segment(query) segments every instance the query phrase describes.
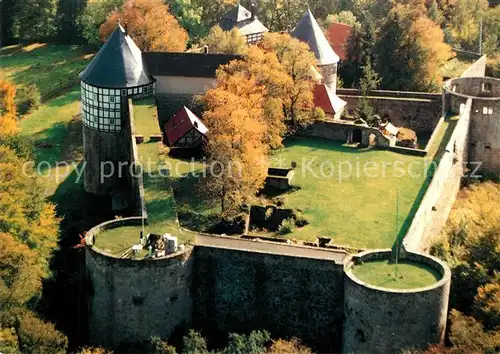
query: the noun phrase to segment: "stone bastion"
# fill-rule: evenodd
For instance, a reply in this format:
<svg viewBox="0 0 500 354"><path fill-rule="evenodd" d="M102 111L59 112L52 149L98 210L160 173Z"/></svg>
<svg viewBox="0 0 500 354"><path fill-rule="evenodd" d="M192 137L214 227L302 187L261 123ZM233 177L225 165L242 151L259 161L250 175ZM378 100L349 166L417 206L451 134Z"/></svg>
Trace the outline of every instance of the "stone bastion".
<svg viewBox="0 0 500 354"><path fill-rule="evenodd" d="M115 349L130 348L147 342L152 335L167 339L174 334L194 327L207 335L226 336L230 332L248 332L254 329L267 329L274 335L282 337L298 337L316 350L323 352L396 352L409 348L423 348L429 343L441 342L445 332L450 280L450 271L444 263L434 258L414 253L405 253L404 258L424 264L437 270L442 278L430 287L408 290L395 290L376 287L365 283L353 276L350 269L354 262L388 258L391 250L365 252L354 256L321 248L286 245L224 237L200 235L194 246L163 258L134 260L117 258L95 247L94 242L102 231L124 226L141 225L139 217L109 221L95 227L86 234L86 268L89 334L89 343Z"/></svg>
<svg viewBox="0 0 500 354"><path fill-rule="evenodd" d="M451 273L449 267L443 262L431 256L415 253L404 252L402 259L426 266L436 271L441 277L437 282L427 287L412 289L392 289L373 285L359 279L353 272L353 267L366 262L391 259L392 251L388 249L367 251L347 258L344 264L345 279L344 284L344 310L343 353L399 353L403 350L411 348L424 349L431 343L441 343L444 339L448 307Z"/></svg>
<svg viewBox="0 0 500 354"><path fill-rule="evenodd" d="M459 114L464 110L467 99L471 99L472 103L471 108L471 122L469 136L469 161L473 164L480 164L481 169L486 170L498 175L500 174L500 79L485 77L466 77L449 80L444 85L444 107L448 109L450 113Z"/></svg>

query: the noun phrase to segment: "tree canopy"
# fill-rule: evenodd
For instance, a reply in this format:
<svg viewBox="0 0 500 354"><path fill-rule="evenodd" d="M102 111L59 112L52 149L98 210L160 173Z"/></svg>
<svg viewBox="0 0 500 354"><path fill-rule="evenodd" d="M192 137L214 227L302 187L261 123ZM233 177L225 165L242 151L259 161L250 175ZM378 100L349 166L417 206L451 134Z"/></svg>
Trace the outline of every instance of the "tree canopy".
<svg viewBox="0 0 500 354"><path fill-rule="evenodd" d="M240 34L238 29L234 28L229 31L224 31L219 25L215 25L217 26L212 27L208 35L202 40L202 44L207 46L210 53L233 54L244 54L248 48L246 44L246 38Z"/></svg>
<svg viewBox="0 0 500 354"><path fill-rule="evenodd" d="M121 8L112 12L105 23L101 25L100 30L101 40L105 41L114 30L119 22L125 27L128 33L137 45L143 51L166 51L181 52L185 50L188 42L188 34L179 24L175 17L170 14L168 6L164 4L162 0L127 0Z"/></svg>

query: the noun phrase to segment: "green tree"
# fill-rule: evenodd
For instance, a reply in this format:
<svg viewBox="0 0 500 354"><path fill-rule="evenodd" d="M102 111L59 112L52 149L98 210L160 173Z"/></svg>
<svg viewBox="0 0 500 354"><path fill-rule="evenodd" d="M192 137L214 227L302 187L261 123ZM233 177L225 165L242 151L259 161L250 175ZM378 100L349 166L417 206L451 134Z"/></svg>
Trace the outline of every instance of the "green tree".
<svg viewBox="0 0 500 354"><path fill-rule="evenodd" d="M363 75L360 81L360 86L362 97L359 101L356 110L356 116L366 121L370 125L374 125L373 116L374 110L372 106L369 101L368 96L369 92L377 89L380 82L378 75L373 69L371 64L371 60L368 59L363 69Z"/></svg>
<svg viewBox="0 0 500 354"><path fill-rule="evenodd" d="M14 2L11 12L12 22L12 31L15 38L24 42L28 42L47 39L53 37L56 32L56 20L57 0L25 0Z"/></svg>
<svg viewBox="0 0 500 354"><path fill-rule="evenodd" d="M500 6L496 5L498 6L491 7L487 10L483 18L483 42L482 49L483 53L490 55L500 54Z"/></svg>
<svg viewBox="0 0 500 354"><path fill-rule="evenodd" d="M112 11L117 9L122 5L124 0L104 0L100 1L96 1L88 2L82 13L78 17L76 21L78 29L85 41L89 44L97 46L102 43L100 39L99 30L100 26L106 21L107 17Z"/></svg>
<svg viewBox="0 0 500 354"><path fill-rule="evenodd" d="M213 53L230 54L243 54L248 50L245 37L240 34L237 28L234 28L230 31L223 31L219 25L215 25L210 31L206 38L202 39L202 44L208 46L209 52Z"/></svg>
<svg viewBox="0 0 500 354"><path fill-rule="evenodd" d="M223 352L229 354L257 354L266 352L266 347L270 344L271 338L269 332L265 331L259 331L254 330L249 335L244 335L233 333L229 334L229 341Z"/></svg>
<svg viewBox="0 0 500 354"><path fill-rule="evenodd" d="M170 9L172 14L179 22L182 27L187 30L190 39L189 43L190 45L198 43L201 39L207 35L208 29L202 21L203 7L194 5L194 1L190 0L167 0L166 2L170 5Z"/></svg>
<svg viewBox="0 0 500 354"><path fill-rule="evenodd" d="M479 353L490 354L497 353L500 348L500 336L495 332L489 332L485 331L481 323L477 321L472 317L466 316L456 310L452 310L450 316L451 327L449 337L453 345L462 349L467 353Z"/></svg>
<svg viewBox="0 0 500 354"><path fill-rule="evenodd" d="M161 340L161 338L153 336L150 341L151 350L149 351L153 354L177 354L175 347L174 347L170 345L166 342Z"/></svg>
<svg viewBox="0 0 500 354"><path fill-rule="evenodd" d="M59 41L63 43L77 43L81 41L81 34L77 25L77 20L84 10L86 1L78 0L58 0L57 13L57 36Z"/></svg>
<svg viewBox="0 0 500 354"><path fill-rule="evenodd" d="M500 273L496 273L492 282L478 288L477 293L474 299L473 312L475 317L481 320L487 330L500 330Z"/></svg>
<svg viewBox="0 0 500 354"><path fill-rule="evenodd" d="M325 26L328 27L333 23L342 23L353 27L354 28L359 28L361 25L357 18L356 17L352 12L348 11L340 11L339 13L333 14L328 15L325 22Z"/></svg>

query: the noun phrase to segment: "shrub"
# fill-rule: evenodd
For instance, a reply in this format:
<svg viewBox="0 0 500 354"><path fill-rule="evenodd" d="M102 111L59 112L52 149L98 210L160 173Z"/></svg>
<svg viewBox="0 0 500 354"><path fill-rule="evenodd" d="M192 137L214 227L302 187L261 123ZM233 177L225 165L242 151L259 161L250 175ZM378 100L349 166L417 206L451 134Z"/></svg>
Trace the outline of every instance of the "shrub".
<svg viewBox="0 0 500 354"><path fill-rule="evenodd" d="M208 353L207 344L206 340L200 333L193 330L190 330L188 334L183 338L183 346L182 353L185 354L199 353L200 354L204 353Z"/></svg>
<svg viewBox="0 0 500 354"><path fill-rule="evenodd" d="M283 220L283 221L279 227L278 232L279 235L285 235L293 232L295 228L295 221L291 218Z"/></svg>
<svg viewBox="0 0 500 354"><path fill-rule="evenodd" d="M309 222L306 218L302 213L298 213L296 216L295 221L295 226L299 227L303 227L309 224Z"/></svg>
<svg viewBox="0 0 500 354"><path fill-rule="evenodd" d="M18 319L19 323L19 327L17 331L22 352L31 353L65 353L67 348L68 342L67 338L60 332L56 330L53 324L44 322L29 311L23 311Z"/></svg>
<svg viewBox="0 0 500 354"><path fill-rule="evenodd" d="M175 347L174 347L170 345L166 342L161 340L161 338L153 336L150 341L150 352L154 354L175 354L177 353Z"/></svg>
<svg viewBox="0 0 500 354"><path fill-rule="evenodd" d="M41 103L41 94L38 88L35 84L31 84L21 88L18 92L17 99L17 103L20 114L26 114L32 112L40 107Z"/></svg>

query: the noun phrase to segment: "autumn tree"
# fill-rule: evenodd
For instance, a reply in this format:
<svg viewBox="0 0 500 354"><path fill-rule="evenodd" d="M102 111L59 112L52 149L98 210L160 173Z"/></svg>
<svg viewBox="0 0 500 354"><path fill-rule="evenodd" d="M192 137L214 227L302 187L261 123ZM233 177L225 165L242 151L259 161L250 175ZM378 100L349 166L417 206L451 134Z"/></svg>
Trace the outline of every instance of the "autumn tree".
<svg viewBox="0 0 500 354"><path fill-rule="evenodd" d="M325 25L328 27L334 23L340 23L348 25L353 27L354 28L359 28L361 25L357 18L352 12L348 11L341 11L338 13L332 14L328 15L328 16L325 21ZM329 38L332 34L329 29L328 32L329 30L328 36Z"/></svg>
<svg viewBox="0 0 500 354"><path fill-rule="evenodd" d="M270 51L275 53L279 61L293 81L293 85L287 92L287 97L285 101L284 109L286 121L291 129L289 130L294 130L300 127L308 124L314 120L316 112L314 105L314 89L315 85L311 68L315 67L316 60L313 53L309 49L308 45L286 34L270 33L265 35L259 46L265 50Z"/></svg>
<svg viewBox="0 0 500 354"><path fill-rule="evenodd" d="M447 26L450 30L452 39L456 45L462 48L470 50L478 50L480 23L481 19L484 15L488 8L488 0L457 0L452 3L452 7L449 11Z"/></svg>
<svg viewBox="0 0 500 354"><path fill-rule="evenodd" d="M383 89L429 91L436 90L443 81L438 69L453 55L450 46L444 43L444 33L433 21L426 17L426 8L417 4L410 4L396 4L390 13L380 32L375 48L376 70L380 75L382 80L381 84Z"/></svg>
<svg viewBox="0 0 500 354"><path fill-rule="evenodd" d="M257 84L255 80L247 77L242 73L231 75L222 75L219 70L217 87L206 92L203 99L206 109L203 115L203 119L209 130L207 151L210 158L210 170L204 182L204 188L209 196L219 201L222 211L227 215L233 214L249 198L262 188L266 177L267 171L266 161L267 147L264 142L265 130L263 103L264 97L262 93L265 89Z"/></svg>
<svg viewBox="0 0 500 354"><path fill-rule="evenodd" d="M15 101L16 91L16 87L11 83L7 81L0 78L0 137L5 136L9 136L17 132L17 121L16 114L17 114Z"/></svg>
<svg viewBox="0 0 500 354"><path fill-rule="evenodd" d="M224 31L219 25L215 25L210 31L206 38L202 39L202 44L207 46L210 53L233 54L244 54L248 48L246 44L246 38L240 34L239 30L236 27L229 31Z"/></svg>
<svg viewBox="0 0 500 354"><path fill-rule="evenodd" d="M100 30L101 39L105 41L114 30L119 22L125 27L128 33L137 45L143 51L164 51L181 52L185 50L188 40L188 34L179 24L175 17L170 14L168 5L165 5L162 0L127 0L123 6L118 10L112 12L105 23L101 25Z"/></svg>
<svg viewBox="0 0 500 354"><path fill-rule="evenodd" d="M282 141L287 132L285 108L290 105L290 93L293 87L293 80L279 61L275 53L271 51L267 52L260 48L255 46L251 46L245 58L241 60L235 60L220 68L219 76L224 77L243 74L245 77L253 79L259 85L265 88L263 92L264 98L262 102L262 108L264 112L265 131L264 141L272 150L282 146Z"/></svg>

